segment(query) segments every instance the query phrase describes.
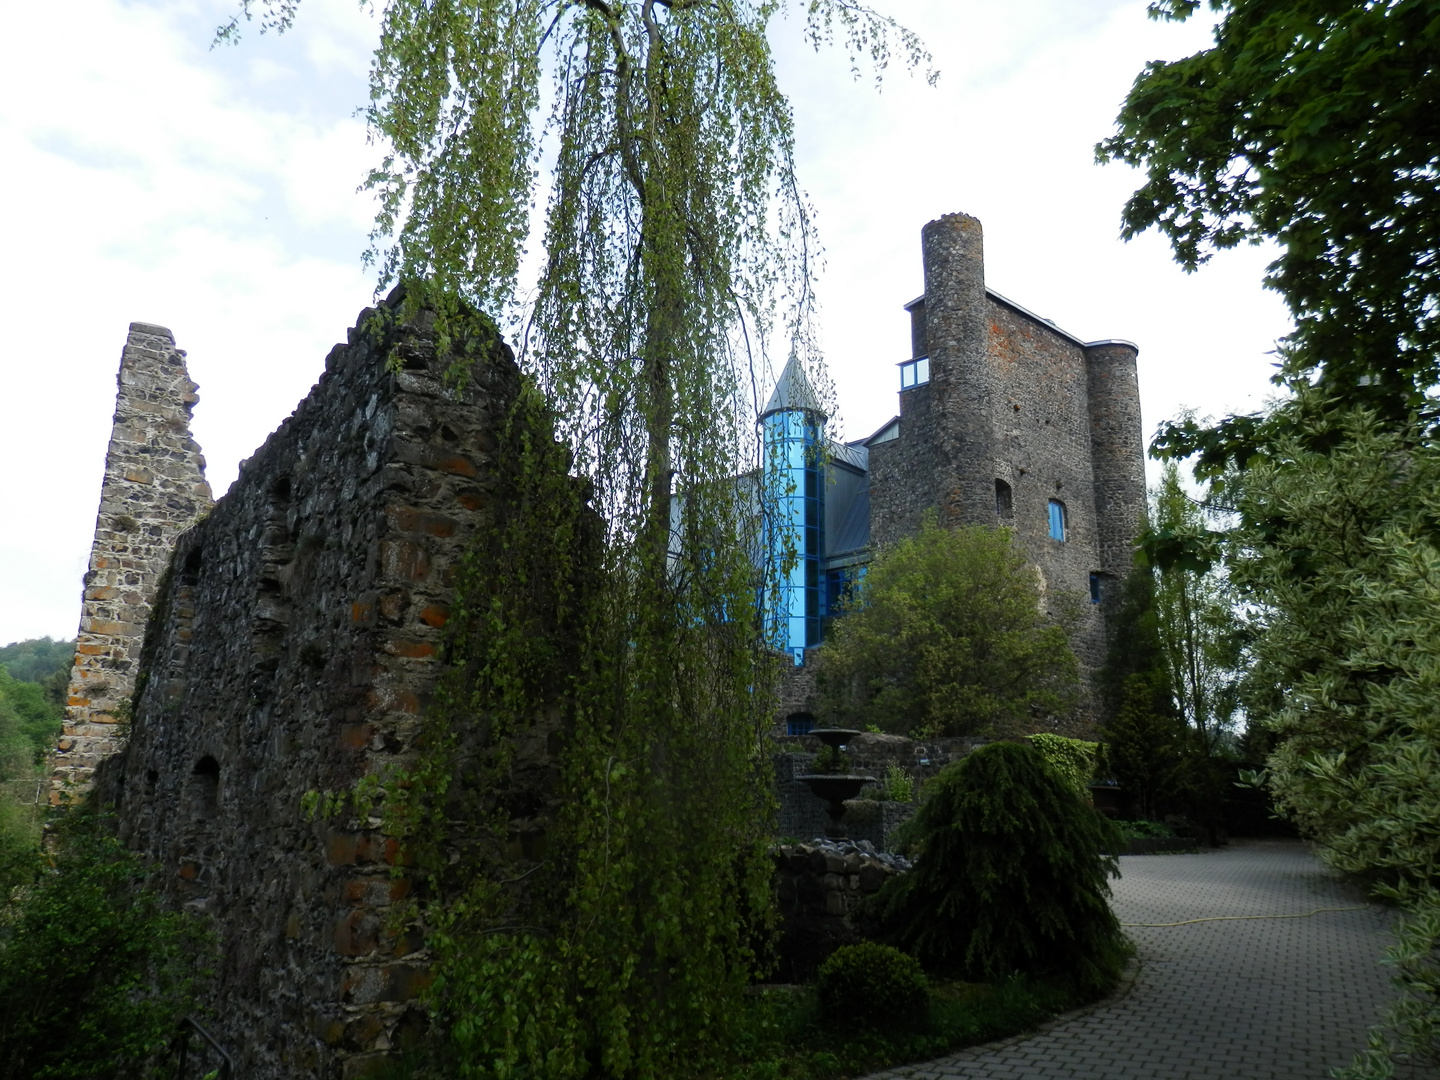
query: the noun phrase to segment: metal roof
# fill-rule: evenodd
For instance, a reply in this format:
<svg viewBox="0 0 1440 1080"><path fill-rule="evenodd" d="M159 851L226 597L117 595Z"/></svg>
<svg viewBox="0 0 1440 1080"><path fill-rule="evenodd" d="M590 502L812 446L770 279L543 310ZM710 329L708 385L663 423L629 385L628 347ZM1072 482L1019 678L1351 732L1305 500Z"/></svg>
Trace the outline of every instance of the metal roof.
<svg viewBox="0 0 1440 1080"><path fill-rule="evenodd" d="M803 410L817 413L823 417L827 416L820 404L818 397L797 357L792 356L788 361L765 408L760 415L761 419L776 412L791 410Z"/></svg>

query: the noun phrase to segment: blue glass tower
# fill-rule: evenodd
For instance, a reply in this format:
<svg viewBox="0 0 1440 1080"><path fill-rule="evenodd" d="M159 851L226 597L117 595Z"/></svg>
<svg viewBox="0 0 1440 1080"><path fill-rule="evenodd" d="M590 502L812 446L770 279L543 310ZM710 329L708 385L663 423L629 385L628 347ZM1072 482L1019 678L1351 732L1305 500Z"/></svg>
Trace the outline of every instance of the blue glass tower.
<svg viewBox="0 0 1440 1080"><path fill-rule="evenodd" d="M766 515L766 555L765 616L770 641L775 647L791 653L797 664L803 663L804 648L820 645L825 613L824 576L822 569L825 551L825 415L799 361L791 357L761 417L764 445L763 495Z"/></svg>

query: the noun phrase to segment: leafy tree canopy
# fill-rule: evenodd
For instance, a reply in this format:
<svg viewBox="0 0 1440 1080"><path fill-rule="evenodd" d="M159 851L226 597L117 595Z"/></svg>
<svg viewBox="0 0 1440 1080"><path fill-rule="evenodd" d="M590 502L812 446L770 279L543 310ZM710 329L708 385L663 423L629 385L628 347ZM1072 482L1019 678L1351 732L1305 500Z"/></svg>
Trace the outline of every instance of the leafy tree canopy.
<svg viewBox="0 0 1440 1080"><path fill-rule="evenodd" d="M1222 13L1212 47L1176 62L1151 62L1138 77L1119 115L1117 133L1097 146L1099 160L1119 160L1145 168L1146 182L1126 204L1123 220L1127 238L1154 226L1167 236L1181 265L1192 270L1217 250L1270 237L1283 249L1266 282L1284 296L1297 323L1280 373L1286 378L1323 369L1322 388L1334 399L1368 401L1394 419L1419 406L1440 377L1440 121L1440 0L1211 0L1211 8ZM1200 7L1198 0L1157 0L1148 8L1152 19L1186 20ZM1243 440L1249 425L1238 418L1231 434Z"/></svg>
<svg viewBox="0 0 1440 1080"><path fill-rule="evenodd" d="M0 717L9 717L0 721L0 731L9 730L10 735L0 734L0 741L12 738L24 744L24 757L36 762L53 747L54 741L60 730L64 710L47 694L45 687L38 683L22 681L12 678L4 666L0 666Z"/></svg>
<svg viewBox="0 0 1440 1080"><path fill-rule="evenodd" d="M920 736L1029 733L1071 708L1078 688L1078 667L1063 628L1041 610L1036 575L1014 543L1010 530L976 527L948 530L928 519L918 533L880 552L871 564L853 611L834 621L818 658L822 709L843 722Z"/></svg>

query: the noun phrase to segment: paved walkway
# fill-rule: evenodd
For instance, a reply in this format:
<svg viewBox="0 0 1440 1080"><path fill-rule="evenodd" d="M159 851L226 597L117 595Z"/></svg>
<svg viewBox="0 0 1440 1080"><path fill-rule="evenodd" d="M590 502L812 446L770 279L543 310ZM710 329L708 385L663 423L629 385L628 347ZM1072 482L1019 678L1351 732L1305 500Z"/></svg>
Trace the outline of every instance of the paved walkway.
<svg viewBox="0 0 1440 1080"><path fill-rule="evenodd" d="M1365 904L1360 892L1335 880L1300 843L1292 841L1242 841L1218 851L1192 855L1133 856L1121 858L1122 878L1114 883L1114 907L1123 924L1147 924L1224 919L1176 926L1127 926L1138 951L1139 969L1131 988L1090 1011L1062 1019L1029 1036L973 1048L936 1061L889 1070L869 1080L993 1080L1323 1080L1332 1066L1348 1064L1390 993L1387 970L1377 963L1389 941L1387 911ZM1297 918L1236 919L1254 915L1291 915ZM1316 908L1352 908L1310 914Z"/></svg>

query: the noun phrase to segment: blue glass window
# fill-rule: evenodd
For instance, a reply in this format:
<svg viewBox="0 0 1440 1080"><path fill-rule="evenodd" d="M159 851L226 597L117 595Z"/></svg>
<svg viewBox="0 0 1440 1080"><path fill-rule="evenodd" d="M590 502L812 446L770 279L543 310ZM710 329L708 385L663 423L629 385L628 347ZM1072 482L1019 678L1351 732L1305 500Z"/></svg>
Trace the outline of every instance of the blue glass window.
<svg viewBox="0 0 1440 1080"><path fill-rule="evenodd" d="M1100 604L1103 598L1103 585L1101 575L1097 573L1091 573L1089 576L1090 590L1090 600L1092 604Z"/></svg>
<svg viewBox="0 0 1440 1080"><path fill-rule="evenodd" d="M900 364L901 380L901 389L907 389L930 381L930 363L928 357L921 357Z"/></svg>
<svg viewBox="0 0 1440 1080"><path fill-rule="evenodd" d="M1062 542L1066 540L1067 526L1067 516L1064 504L1060 500L1051 499L1048 504L1049 516L1049 534L1052 538Z"/></svg>
<svg viewBox="0 0 1440 1080"><path fill-rule="evenodd" d="M767 509L768 602L766 608L769 639L775 648L791 652L797 665L803 664L804 649L821 644L825 611L824 578L821 565L824 557L824 498L825 494L823 417L801 409L789 409L764 416L765 454L764 484Z"/></svg>
<svg viewBox="0 0 1440 1080"><path fill-rule="evenodd" d="M787 734L791 736L799 736L807 734L815 727L815 717L807 712L798 712L789 715L786 722Z"/></svg>

